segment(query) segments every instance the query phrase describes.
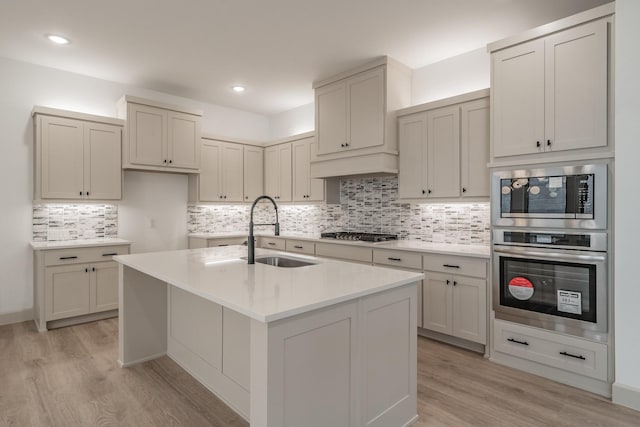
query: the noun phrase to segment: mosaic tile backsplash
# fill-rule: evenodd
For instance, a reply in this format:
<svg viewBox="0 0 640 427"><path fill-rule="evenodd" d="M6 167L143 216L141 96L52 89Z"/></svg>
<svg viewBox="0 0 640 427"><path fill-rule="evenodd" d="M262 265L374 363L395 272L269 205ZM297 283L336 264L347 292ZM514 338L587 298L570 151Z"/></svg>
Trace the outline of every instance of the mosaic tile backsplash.
<svg viewBox="0 0 640 427"><path fill-rule="evenodd" d="M33 241L40 241L76 240L109 237L117 237L118 210L116 205L103 205L99 204L93 205L69 204L42 204L33 206Z"/></svg>
<svg viewBox="0 0 640 427"><path fill-rule="evenodd" d="M463 244L490 244L489 203L471 203L429 204L400 202L398 198L397 177L377 177L340 180L340 204L298 205L279 205L279 217L282 234L295 234L315 236L324 231L347 231L397 234L400 239ZM199 205L188 207L188 232L193 233L221 233L248 232L250 205ZM270 204L258 204L254 214L254 223L274 222L273 208ZM270 231L273 227L262 227L261 231Z"/></svg>

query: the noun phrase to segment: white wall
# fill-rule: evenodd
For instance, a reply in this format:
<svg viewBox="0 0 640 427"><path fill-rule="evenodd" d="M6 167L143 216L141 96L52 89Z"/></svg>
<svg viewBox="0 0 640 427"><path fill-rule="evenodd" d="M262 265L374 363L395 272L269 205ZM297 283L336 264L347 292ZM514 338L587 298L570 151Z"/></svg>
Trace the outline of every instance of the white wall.
<svg viewBox="0 0 640 427"><path fill-rule="evenodd" d="M66 109L107 116L116 116L115 103L124 93L174 104L190 106L204 110L203 131L247 140L264 141L269 139L269 121L267 117L142 89L7 59L0 57L0 117L1 125L0 154L3 164L0 168L0 198L2 202L0 222L0 234L3 243L0 248L0 323L5 314L23 312L26 317L32 306L32 252L29 245L31 239L33 160L33 131L30 113L34 105ZM121 237L133 239L135 251L182 248L186 247L186 209L187 191L186 176L178 175L126 172L125 177L124 198L120 206L119 225ZM154 220L154 228L150 227L150 220Z"/></svg>
<svg viewBox="0 0 640 427"><path fill-rule="evenodd" d="M412 92L412 104L416 105L490 87L490 56L484 47L435 63L413 71Z"/></svg>
<svg viewBox="0 0 640 427"><path fill-rule="evenodd" d="M637 268L640 233L638 212L640 208L640 195L637 184L640 180L640 120L640 52L637 43L640 38L640 28L637 23L640 18L640 2L636 0L616 0L615 53L615 127L616 147L615 184L616 188L615 209L615 366L616 380L613 391L613 401L640 409L640 280Z"/></svg>
<svg viewBox="0 0 640 427"><path fill-rule="evenodd" d="M270 123L270 132L271 140L276 140L288 137L294 135L315 130L315 110L314 103L310 103L269 117Z"/></svg>

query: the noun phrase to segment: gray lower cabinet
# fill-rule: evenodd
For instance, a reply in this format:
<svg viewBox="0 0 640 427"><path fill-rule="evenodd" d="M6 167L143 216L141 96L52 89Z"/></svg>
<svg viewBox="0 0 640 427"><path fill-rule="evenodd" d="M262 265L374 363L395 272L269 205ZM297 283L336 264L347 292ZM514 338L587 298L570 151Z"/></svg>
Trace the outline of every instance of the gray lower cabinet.
<svg viewBox="0 0 640 427"><path fill-rule="evenodd" d="M117 314L118 304L118 264L110 259L113 255L129 254L129 245L44 250L34 251L34 317L38 331L45 331L55 325L50 322L61 321L58 326L82 322Z"/></svg>
<svg viewBox="0 0 640 427"><path fill-rule="evenodd" d="M425 273L423 296L423 328L429 330L484 345L486 344L487 318L487 260L445 255L424 255L423 262Z"/></svg>

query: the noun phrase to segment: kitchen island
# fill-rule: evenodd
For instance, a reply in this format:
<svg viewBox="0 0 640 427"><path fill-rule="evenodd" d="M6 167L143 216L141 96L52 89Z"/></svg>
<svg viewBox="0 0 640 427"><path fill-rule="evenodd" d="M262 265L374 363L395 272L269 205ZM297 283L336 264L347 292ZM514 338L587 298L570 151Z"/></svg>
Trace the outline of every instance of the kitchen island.
<svg viewBox="0 0 640 427"><path fill-rule="evenodd" d="M424 274L257 249L255 265L247 265L245 246L224 247L162 252L119 256L114 258L120 265L119 363L124 367L167 355L255 426L409 426L417 419L416 396L417 359L416 340L417 283ZM291 268L262 264L260 259L268 256L295 259L309 264Z"/></svg>

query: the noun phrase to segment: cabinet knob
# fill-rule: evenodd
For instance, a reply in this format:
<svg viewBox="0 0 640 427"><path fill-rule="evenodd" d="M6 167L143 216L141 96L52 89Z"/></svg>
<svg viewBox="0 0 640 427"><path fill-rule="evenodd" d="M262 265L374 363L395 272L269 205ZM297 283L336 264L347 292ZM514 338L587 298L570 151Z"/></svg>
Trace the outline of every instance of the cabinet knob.
<svg viewBox="0 0 640 427"><path fill-rule="evenodd" d="M82 190L81 192L80 190L79 195L82 196L83 194Z"/></svg>
<svg viewBox="0 0 640 427"><path fill-rule="evenodd" d="M347 143L345 145L346 147L350 147L348 146L351 144Z"/></svg>
<svg viewBox="0 0 640 427"><path fill-rule="evenodd" d="M85 268L85 273L88 273L89 269L87 268Z"/></svg>
<svg viewBox="0 0 640 427"><path fill-rule="evenodd" d="M167 162L166 158L165 160L162 161L166 164Z"/></svg>
<svg viewBox="0 0 640 427"><path fill-rule="evenodd" d="M536 141L536 147L540 147L541 146L540 141Z"/></svg>
<svg viewBox="0 0 640 427"><path fill-rule="evenodd" d="M468 190L464 187L462 189L463 194L464 193Z"/></svg>
<svg viewBox="0 0 640 427"><path fill-rule="evenodd" d="M456 286L457 285L457 281L453 281L453 286Z"/></svg>
<svg viewBox="0 0 640 427"><path fill-rule="evenodd" d="M450 284L450 280L446 280L446 284L449 285Z"/></svg>
<svg viewBox="0 0 640 427"><path fill-rule="evenodd" d="M88 190L86 193L86 196L90 196L88 195L90 194Z"/></svg>
<svg viewBox="0 0 640 427"><path fill-rule="evenodd" d="M340 147L343 147L344 149L345 145L344 143L340 145L342 146Z"/></svg>
<svg viewBox="0 0 640 427"><path fill-rule="evenodd" d="M172 162L172 160L169 160L170 165Z"/></svg>
<svg viewBox="0 0 640 427"><path fill-rule="evenodd" d="M423 195L427 192L423 189L422 192Z"/></svg>
<svg viewBox="0 0 640 427"><path fill-rule="evenodd" d="M95 272L96 271L95 267L92 267L92 271Z"/></svg>
<svg viewBox="0 0 640 427"><path fill-rule="evenodd" d="M548 138L547 142L547 146L551 146L551 142Z"/></svg>
<svg viewBox="0 0 640 427"><path fill-rule="evenodd" d="M225 199L228 197L225 195L224 198Z"/></svg>
<svg viewBox="0 0 640 427"><path fill-rule="evenodd" d="M433 191L429 189L427 190L428 194L431 194L432 192Z"/></svg>
<svg viewBox="0 0 640 427"><path fill-rule="evenodd" d="M248 196L245 196L245 199L248 199Z"/></svg>

